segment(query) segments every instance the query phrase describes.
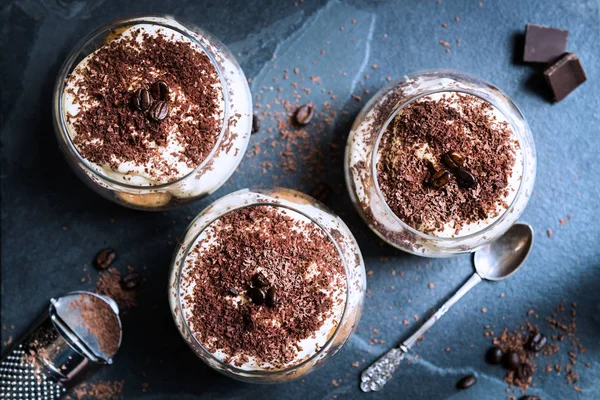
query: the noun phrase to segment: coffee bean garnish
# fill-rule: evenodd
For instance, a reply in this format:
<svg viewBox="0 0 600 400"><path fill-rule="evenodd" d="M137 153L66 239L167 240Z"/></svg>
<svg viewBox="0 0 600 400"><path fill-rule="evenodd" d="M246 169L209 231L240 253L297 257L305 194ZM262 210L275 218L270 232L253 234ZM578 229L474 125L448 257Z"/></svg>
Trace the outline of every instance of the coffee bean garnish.
<svg viewBox="0 0 600 400"><path fill-rule="evenodd" d="M265 300L265 293L263 289L253 287L249 289L248 289L247 293L250 298L255 305L260 305L264 304Z"/></svg>
<svg viewBox="0 0 600 400"><path fill-rule="evenodd" d="M449 151L442 156L442 162L449 168L456 168L464 165L464 157L459 153L455 151Z"/></svg>
<svg viewBox="0 0 600 400"><path fill-rule="evenodd" d="M477 381L476 377L473 375L468 375L459 380L456 385L456 388L460 390L464 390L469 388L475 385Z"/></svg>
<svg viewBox="0 0 600 400"><path fill-rule="evenodd" d="M132 272L128 274L121 278L121 284L122 288L128 290L132 290L136 288L142 281L142 278L138 273Z"/></svg>
<svg viewBox="0 0 600 400"><path fill-rule="evenodd" d="M257 117L256 115L253 115L252 123L252 127L251 134L254 134L258 132L260 128L260 122Z"/></svg>
<svg viewBox="0 0 600 400"><path fill-rule="evenodd" d="M163 120L168 116L169 112L169 108L168 104L164 101L155 101L150 107L148 111L148 117L155 122L159 122Z"/></svg>
<svg viewBox="0 0 600 400"><path fill-rule="evenodd" d="M431 175L427 180L427 182L431 187L435 189L439 189L449 183L450 174L447 170L443 169L444 170L439 170L432 174Z"/></svg>
<svg viewBox="0 0 600 400"><path fill-rule="evenodd" d="M504 353L499 347L495 346L490 348L486 354L486 360L488 363L496 365L501 363Z"/></svg>
<svg viewBox="0 0 600 400"><path fill-rule="evenodd" d="M132 103L133 107L141 111L147 110L151 106L151 101L149 92L145 89L139 89L134 92L132 99Z"/></svg>
<svg viewBox="0 0 600 400"><path fill-rule="evenodd" d="M517 369L517 374L516 372L517 377L520 381L525 382L533 375L533 369L531 365L527 363L522 363Z"/></svg>
<svg viewBox="0 0 600 400"><path fill-rule="evenodd" d="M547 343L547 338L542 334L538 332L531 336L525 346L526 349L530 351L537 352L541 351L546 345Z"/></svg>
<svg viewBox="0 0 600 400"><path fill-rule="evenodd" d="M270 287L267 292L266 297L266 305L270 307L274 307L276 304L278 300L276 289L274 287Z"/></svg>
<svg viewBox="0 0 600 400"><path fill-rule="evenodd" d="M267 279L262 273L258 272L253 275L251 279L251 283L253 287L258 288L262 288L270 285Z"/></svg>
<svg viewBox="0 0 600 400"><path fill-rule="evenodd" d="M523 396L518 400L540 400L542 399L538 396L534 395L525 395L527 396Z"/></svg>
<svg viewBox="0 0 600 400"><path fill-rule="evenodd" d="M310 123L314 115L315 111L315 107L309 104L307 104L298 108L295 114L295 121L297 125L304 126Z"/></svg>
<svg viewBox="0 0 600 400"><path fill-rule="evenodd" d="M97 255L95 260L95 264L99 270L103 270L108 268L113 262L116 258L116 253L112 248L107 248L100 251Z"/></svg>
<svg viewBox="0 0 600 400"><path fill-rule="evenodd" d="M150 88L150 93L155 100L163 101L167 101L169 97L169 93L170 91L168 86L166 82L162 81L158 81L154 83L153 83L151 87Z"/></svg>
<svg viewBox="0 0 600 400"><path fill-rule="evenodd" d="M458 186L464 188L470 188L475 185L476 181L473 175L470 172L460 167L452 170L453 174L454 174L457 181Z"/></svg>
<svg viewBox="0 0 600 400"><path fill-rule="evenodd" d="M520 365L520 361L518 353L514 351L508 351L504 356L502 361L502 365L508 370L513 370L517 369Z"/></svg>

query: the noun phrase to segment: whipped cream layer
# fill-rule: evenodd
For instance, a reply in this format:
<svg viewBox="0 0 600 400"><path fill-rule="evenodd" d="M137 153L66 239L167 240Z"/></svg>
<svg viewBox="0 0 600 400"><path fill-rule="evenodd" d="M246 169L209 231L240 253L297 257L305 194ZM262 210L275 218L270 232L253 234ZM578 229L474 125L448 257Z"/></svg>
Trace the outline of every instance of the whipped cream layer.
<svg viewBox="0 0 600 400"><path fill-rule="evenodd" d="M142 136L149 153L147 161L142 163L132 160L120 159L114 156L106 163L101 164L90 162L91 167L103 176L119 182L137 186L153 186L172 182L188 175L199 166L201 162L191 162L185 151L188 145L177 124L171 124L164 144L159 145L150 138L145 137L145 132L138 132L132 125L119 128L127 130L133 141ZM92 110L100 104L99 98L103 93L91 93L87 91L82 74L89 66L90 61L102 47L84 58L72 72L67 79L62 99L64 119L66 123L68 134L73 141L79 134L78 141L82 142L82 137L75 127L83 112ZM132 53L142 49L146 38L160 36L171 43L186 43L199 52L205 53L198 44L176 31L162 26L147 24L137 24L116 35L107 39L115 42L128 40L134 37L136 45L131 47ZM182 88L170 86L169 103L171 116L177 115L179 120L187 125L197 125L200 121L197 107L186 99L186 94ZM209 100L215 102L214 115L204 117L214 118L222 127L224 115L224 106L223 91L215 68L208 70L200 70L196 72L202 77L210 76L217 82L213 86L219 97ZM149 81L159 80L170 72L152 67L145 69L145 75L133 75L128 82L127 90L133 92ZM86 145L102 145L98 138L89 137L89 141L83 140ZM190 192L195 192L194 188L185 188ZM132 65L130 71L138 71ZM219 132L211 133L218 136Z"/></svg>
<svg viewBox="0 0 600 400"><path fill-rule="evenodd" d="M266 370L280 370L297 365L318 353L332 336L341 321L346 303L347 290L345 274L337 273L328 287L319 289L332 301L332 307L325 318L319 320L320 327L305 338L289 344L289 349L295 353L294 358L284 363L278 361L276 365L258 360L251 352L241 352L233 353L218 347L218 337L202 337L196 333L197 329L194 325L194 306L199 292L195 290L198 286L203 287L209 284L208 280L198 280L198 273L194 272L194 266L202 264L202 256L212 248L221 245L216 239L219 231L234 229L231 225L224 224L221 219L217 219L204 229L196 239L184 262L181 276L180 291L181 304L183 316L191 331L199 342L206 348L217 348L210 353L220 361L233 365L238 368L249 371ZM292 219L293 224L289 230L303 234L306 241L314 240L307 227L321 229L304 215L286 208L268 206L278 214ZM315 285L320 278L325 266L319 264L318 260L313 260L303 276L294 276L298 285ZM241 292L234 296L224 296L221 300L236 309L243 307L251 301L245 294ZM278 328L282 323L279 314L267 322L261 319L261 326L270 325ZM264 223L269 221L260 221L254 224L247 224L243 229L250 231L256 231L260 222ZM259 266L252 273L267 272ZM286 318L294 318L293 314ZM247 263L252 264L250 258Z"/></svg>

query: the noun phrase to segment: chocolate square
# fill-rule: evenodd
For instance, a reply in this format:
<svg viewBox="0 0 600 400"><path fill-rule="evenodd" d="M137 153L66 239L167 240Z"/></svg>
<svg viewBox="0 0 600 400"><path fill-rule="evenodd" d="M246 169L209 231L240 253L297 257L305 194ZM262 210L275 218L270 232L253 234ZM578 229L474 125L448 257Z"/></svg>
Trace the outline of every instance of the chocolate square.
<svg viewBox="0 0 600 400"><path fill-rule="evenodd" d="M550 86L553 92L555 101L559 101L563 99L577 87L582 83L586 81L587 77L579 60L576 54L572 53L567 53L544 71L544 76L547 82Z"/></svg>
<svg viewBox="0 0 600 400"><path fill-rule="evenodd" d="M568 31L551 27L542 26L531 24L526 24L525 45L523 58L524 62L539 62L544 63L553 61L565 53L568 39Z"/></svg>

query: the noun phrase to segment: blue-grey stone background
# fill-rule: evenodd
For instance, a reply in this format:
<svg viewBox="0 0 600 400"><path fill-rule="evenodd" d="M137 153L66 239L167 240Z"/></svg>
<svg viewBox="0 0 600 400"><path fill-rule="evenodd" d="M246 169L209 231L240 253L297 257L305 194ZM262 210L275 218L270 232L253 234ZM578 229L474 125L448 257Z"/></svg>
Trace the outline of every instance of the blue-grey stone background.
<svg viewBox="0 0 600 400"><path fill-rule="evenodd" d="M123 314L124 342L114 364L99 371L94 380L125 380L123 398L305 399L357 398L366 399L506 399L503 369L485 364L483 356L491 341L482 334L488 323L496 333L524 322L530 309L536 312L529 318L550 335L545 319L561 301L577 303L577 335L588 350L577 358L580 394L566 384L565 373L537 371L530 393L549 399L600 399L600 155L600 0L483 0L482 7L478 0L338 1L216 1L19 0L2 2L0 9L0 79L2 147L1 178L2 212L1 343L18 338L50 298L72 290L92 288L99 274L89 266L97 250L110 245L118 251L117 267L123 272L131 264L147 278L137 307ZM391 78L428 68L451 68L476 74L498 85L516 102L531 125L538 152L538 174L534 193L522 219L536 228L535 245L524 268L506 282L480 284L447 314L413 351L419 356L401 367L393 380L378 394L362 394L358 387L358 374L368 363L415 330L415 314L421 321L471 274L470 256L432 261L404 254L382 244L358 217L344 188L342 157L343 147L351 122L365 101ZM247 156L232 179L212 196L176 211L157 213L134 212L106 201L84 186L69 169L58 150L51 123L51 94L59 67L75 43L88 31L124 16L166 12L195 23L219 37L237 56L250 82L258 112L283 110L275 103L277 95L296 104L312 100L321 111L326 100L336 112L331 125L323 124L323 113L308 129L310 145L321 150L321 172L308 171L302 150L296 150L298 170L283 173L280 154L285 143L273 121L266 117L260 132L252 137ZM336 189L326 203L347 222L357 237L367 264L369 293L359 329L334 360L299 382L268 386L239 383L213 372L189 351L173 325L166 298L167 274L175 243L192 217L216 198L243 187L280 185L308 191L319 181ZM578 53L589 80L558 105L549 102L537 68L520 64L513 54L527 22L569 29L568 50ZM459 393L454 382L469 372L478 376L477 386ZM542 370L548 362L565 364L570 346L565 342L558 357L537 360ZM291 83L312 90L294 99ZM450 54L438 41L450 42ZM85 277L84 264L89 268L91 281ZM262 172L265 160L274 164ZM261 146L256 156L253 145Z"/></svg>

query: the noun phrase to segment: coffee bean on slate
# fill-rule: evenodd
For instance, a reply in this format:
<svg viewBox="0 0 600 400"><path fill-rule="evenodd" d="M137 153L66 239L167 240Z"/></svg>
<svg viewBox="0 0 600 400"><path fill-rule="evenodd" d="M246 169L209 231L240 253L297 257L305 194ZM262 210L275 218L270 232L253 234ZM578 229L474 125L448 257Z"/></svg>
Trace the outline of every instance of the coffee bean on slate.
<svg viewBox="0 0 600 400"><path fill-rule="evenodd" d="M252 123L252 127L251 134L253 134L257 133L260 129L260 121L259 121L257 116L255 115L253 115Z"/></svg>
<svg viewBox="0 0 600 400"><path fill-rule="evenodd" d="M107 248L100 251L97 255L95 260L95 264L97 268L103 270L109 267L113 263L116 258L116 253L112 248Z"/></svg>
<svg viewBox="0 0 600 400"><path fill-rule="evenodd" d="M527 363L524 363L518 366L516 375L518 379L522 382L526 382L533 374L533 369L531 365Z"/></svg>
<svg viewBox="0 0 600 400"><path fill-rule="evenodd" d="M313 117L315 112L315 107L309 104L307 104L298 108L295 114L295 123L301 126L304 126L310 123Z"/></svg>
<svg viewBox="0 0 600 400"><path fill-rule="evenodd" d="M428 180L429 183L431 187L435 189L439 189L444 186L449 182L450 173L446 170L439 170L432 174Z"/></svg>
<svg viewBox="0 0 600 400"><path fill-rule="evenodd" d="M531 336L526 344L525 348L530 351L537 352L541 351L546 345L547 343L547 338L542 334L538 332L539 333L536 333Z"/></svg>
<svg viewBox="0 0 600 400"><path fill-rule="evenodd" d="M477 381L476 377L473 375L469 375L464 377L457 382L456 387L457 389L464 390L469 388L475 385Z"/></svg>
<svg viewBox="0 0 600 400"><path fill-rule="evenodd" d="M496 365L501 363L504 354L502 350L497 346L493 346L487 351L486 356L486 360L488 363Z"/></svg>
<svg viewBox="0 0 600 400"><path fill-rule="evenodd" d="M168 100L169 96L169 88L166 82L162 81L156 81L150 88L150 93L155 100L166 101Z"/></svg>
<svg viewBox="0 0 600 400"><path fill-rule="evenodd" d="M136 288L142 281L142 277L138 274L134 272L132 272L128 274L121 278L121 285L124 289L128 290L132 290Z"/></svg>
<svg viewBox="0 0 600 400"><path fill-rule="evenodd" d="M266 297L266 305L270 307L274 307L277 303L278 299L276 290L274 287L270 287L267 292Z"/></svg>
<svg viewBox="0 0 600 400"><path fill-rule="evenodd" d="M475 185L476 181L474 176L471 173L464 169L459 167L452 170L453 173L456 178L458 186L464 188L469 188Z"/></svg>
<svg viewBox="0 0 600 400"><path fill-rule="evenodd" d="M264 304L265 300L265 294L264 290L254 287L255 288L250 288L247 293L250 298L254 304L259 305L260 305Z"/></svg>
<svg viewBox="0 0 600 400"><path fill-rule="evenodd" d="M253 275L251 279L252 286L258 288L262 288L270 285L266 277L260 272L258 272Z"/></svg>
<svg viewBox="0 0 600 400"><path fill-rule="evenodd" d="M503 366L508 370L514 370L518 368L520 364L519 354L514 351L508 351L504 356L502 362Z"/></svg>
<svg viewBox="0 0 600 400"><path fill-rule="evenodd" d="M534 395L525 395L527 396L523 396L518 400L540 400L542 399L538 396Z"/></svg>
<svg viewBox="0 0 600 400"><path fill-rule="evenodd" d="M324 183L318 183L313 189L311 193L311 196L316 199L324 203L325 203L327 199L328 199L331 192L331 187L328 185Z"/></svg>
<svg viewBox="0 0 600 400"><path fill-rule="evenodd" d="M159 122L163 120L168 116L169 112L169 108L168 104L164 101L157 101L153 103L148 111L148 117L155 122Z"/></svg>

